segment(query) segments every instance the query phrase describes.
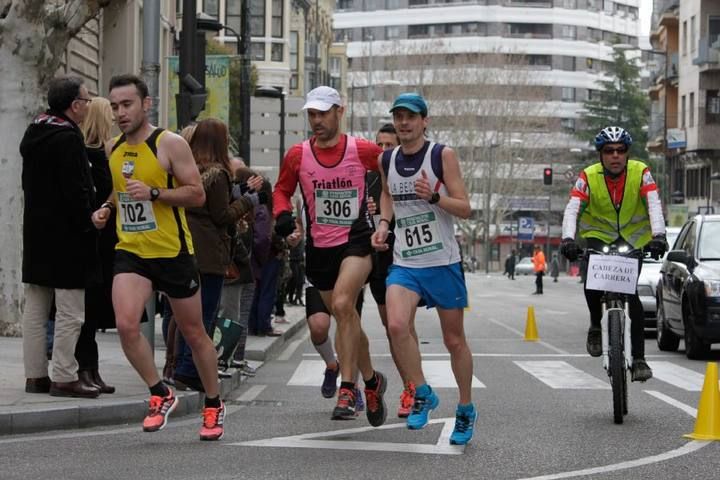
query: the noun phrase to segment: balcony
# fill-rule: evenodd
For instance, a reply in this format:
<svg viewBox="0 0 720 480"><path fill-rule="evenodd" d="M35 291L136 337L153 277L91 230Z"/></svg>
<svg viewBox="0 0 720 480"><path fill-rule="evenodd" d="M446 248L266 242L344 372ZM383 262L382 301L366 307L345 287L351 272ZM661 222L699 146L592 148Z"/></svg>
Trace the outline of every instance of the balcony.
<svg viewBox="0 0 720 480"><path fill-rule="evenodd" d="M700 37L699 46L697 56L693 60L693 64L699 67L700 72L715 71L720 70L720 39L711 44L708 37Z"/></svg>

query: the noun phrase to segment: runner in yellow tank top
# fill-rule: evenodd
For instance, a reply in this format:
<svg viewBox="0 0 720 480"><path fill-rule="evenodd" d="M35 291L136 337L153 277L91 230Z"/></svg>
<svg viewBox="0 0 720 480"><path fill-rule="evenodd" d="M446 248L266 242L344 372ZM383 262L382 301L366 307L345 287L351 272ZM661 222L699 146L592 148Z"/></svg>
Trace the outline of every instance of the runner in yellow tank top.
<svg viewBox="0 0 720 480"><path fill-rule="evenodd" d="M135 75L119 75L110 80L110 102L118 125L123 134L120 141L106 147L110 158L114 189L109 199L93 215L93 221L98 230L105 227L113 212L118 216L116 224L120 241L117 247L112 295L119 335L126 356L150 389L150 411L143 423L143 430L153 432L162 429L179 401L172 390L161 382L149 344L140 333L140 319L145 305L156 289L167 294L178 327L191 349L206 395L200 438L204 440L219 440L223 434L224 406L219 397L215 349L202 324L198 272L192 252L192 244L184 213L184 207L202 206L206 199L198 170L187 142L178 135L157 129L150 124L146 115L152 104L147 85Z"/></svg>
<svg viewBox="0 0 720 480"><path fill-rule="evenodd" d="M137 144L128 144L125 134L115 139L110 158L110 166L118 210L116 220L119 242L116 248L130 252L143 258L172 258L182 253L193 254L193 247L184 208L153 200L152 194L150 200L134 200L126 190L127 179L136 179L155 189L174 189L178 187L176 180L161 164L157 156L158 146L167 132L159 128L153 131L145 141Z"/></svg>

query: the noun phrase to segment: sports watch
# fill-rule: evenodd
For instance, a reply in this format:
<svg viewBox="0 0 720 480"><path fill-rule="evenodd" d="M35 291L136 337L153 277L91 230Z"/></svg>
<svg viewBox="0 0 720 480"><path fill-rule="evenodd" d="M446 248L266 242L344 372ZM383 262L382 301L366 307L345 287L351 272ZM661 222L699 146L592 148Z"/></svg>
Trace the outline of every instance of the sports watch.
<svg viewBox="0 0 720 480"><path fill-rule="evenodd" d="M151 201L155 201L160 195L160 191L158 188L154 187L153 186L150 190L150 199Z"/></svg>
<svg viewBox="0 0 720 480"><path fill-rule="evenodd" d="M440 198L440 196L439 192L434 192L428 202L431 204L435 204L439 202Z"/></svg>

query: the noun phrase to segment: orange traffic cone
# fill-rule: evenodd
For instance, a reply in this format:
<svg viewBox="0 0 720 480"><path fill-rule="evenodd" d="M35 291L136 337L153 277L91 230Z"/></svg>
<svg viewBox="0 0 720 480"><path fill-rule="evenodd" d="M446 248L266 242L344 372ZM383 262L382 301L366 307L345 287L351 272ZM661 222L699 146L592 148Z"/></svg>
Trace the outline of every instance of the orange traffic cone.
<svg viewBox="0 0 720 480"><path fill-rule="evenodd" d="M535 320L534 307L529 305L528 309L524 340L527 341L538 341L539 339Z"/></svg>
<svg viewBox="0 0 720 480"><path fill-rule="evenodd" d="M707 365L703 388L701 394L698 406L695 428L693 433L684 435L684 437L699 440L720 440L720 390L718 386L718 370L717 363L710 361Z"/></svg>

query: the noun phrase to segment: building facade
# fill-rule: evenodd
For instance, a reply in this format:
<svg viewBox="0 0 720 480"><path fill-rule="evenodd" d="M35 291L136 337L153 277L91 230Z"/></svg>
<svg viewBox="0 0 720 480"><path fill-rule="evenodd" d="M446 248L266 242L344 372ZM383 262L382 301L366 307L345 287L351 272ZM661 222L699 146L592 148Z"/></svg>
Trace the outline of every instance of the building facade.
<svg viewBox="0 0 720 480"><path fill-rule="evenodd" d="M490 231L496 242L492 257L499 262L511 246L497 245L503 223L527 216L536 219L536 243L558 245L561 217L569 185L564 176L573 177L589 145L575 136L583 113L583 101L597 93L612 58L614 42L637 46L640 30L638 0L461 0L449 3L440 0L339 0L334 18L335 40L348 44L351 132L371 137L380 125L390 119L388 112L393 97L404 91L419 91L429 100L431 123L428 134L438 141L452 145L459 152L474 211L493 210ZM542 187L543 167L553 167L554 179L552 187ZM513 242L512 231L505 240Z"/></svg>

